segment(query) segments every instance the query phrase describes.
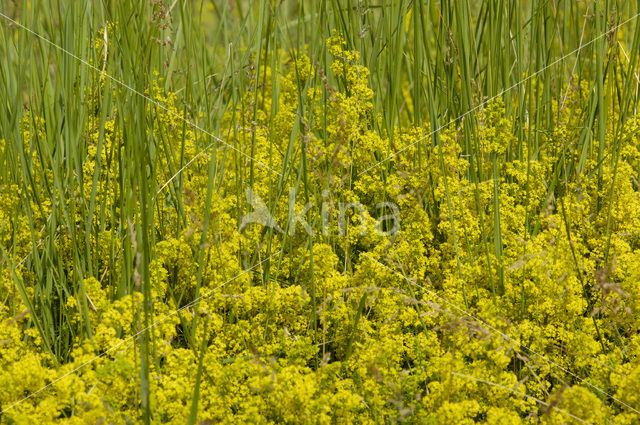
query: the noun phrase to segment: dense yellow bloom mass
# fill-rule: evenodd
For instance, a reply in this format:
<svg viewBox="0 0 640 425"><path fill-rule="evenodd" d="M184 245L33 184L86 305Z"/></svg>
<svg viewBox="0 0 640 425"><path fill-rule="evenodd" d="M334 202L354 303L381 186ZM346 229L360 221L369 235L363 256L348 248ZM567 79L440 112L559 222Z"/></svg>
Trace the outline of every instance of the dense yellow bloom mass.
<svg viewBox="0 0 640 425"><path fill-rule="evenodd" d="M81 182L75 193L56 192L37 205L25 192L52 179L54 170L37 155L47 128L44 118L28 113L21 120L21 136L37 182L7 184L0 194L0 243L5 247L0 265L0 402L6 423L140 423L140 335L145 329L145 302L151 307L149 376L153 423L184 424L192 408L194 387L199 380L198 423L312 423L539 424L578 423L563 411L591 423L636 424L640 417L606 395L640 409L640 196L636 172L639 160L638 118L626 122L622 145L615 145L616 159L599 163L588 156L580 171L560 169L573 154L577 108L589 88L576 88L556 112L560 117L537 148L525 140L521 147L529 161L515 159L518 139L503 101L492 101L479 112L476 124L481 155L474 159L462 154L461 129L451 126L439 132L439 144L432 143L430 127L399 128L393 138L377 130L367 70L337 32L326 44L337 87L331 86L302 51L294 60L279 60L251 82L266 87L256 101L248 94L226 111L220 133L233 149L220 145L200 156L175 180L155 196L149 299L145 299L139 272L141 251L129 247L138 231L121 209L127 186L120 181L124 151L123 116L115 109L103 116L98 92L116 89L98 80L86 99L93 112L86 126ZM211 142L178 118L185 115L177 93L166 93L159 78L148 94L171 111L146 106L154 124L148 128L157 160L156 191ZM256 224L239 231L241 218L249 209L242 189L251 174L253 190L264 199L283 229L289 213L288 187L299 188L293 209L300 212L309 201L317 213L326 205L326 230L318 230L324 217L309 219L315 234L270 231ZM50 213L61 201L75 205L75 212L90 204L97 191L102 201L95 207L103 225L86 231L80 216L68 218L77 225L74 234L47 221ZM30 258L32 244L50 244L69 287L55 290L51 299L43 299L37 272L49 258ZM377 203L390 200L400 208L400 231L390 237L374 232ZM73 244L88 240L91 267L81 276ZM345 228L340 228L338 203L366 205L365 214L348 211ZM304 183L301 170L286 168L290 157L304 157L309 171ZM240 151L283 173L280 182L266 167L252 164ZM274 80L280 86L277 102L269 97ZM15 406L11 404L51 383L49 387ZM359 173L388 156L387 162L371 172ZM586 177L602 166L601 180ZM549 187L548 181L564 182L561 190ZM54 312L65 320L43 315L40 311ZM509 337L490 330L480 319ZM534 398L556 407L548 409Z"/></svg>

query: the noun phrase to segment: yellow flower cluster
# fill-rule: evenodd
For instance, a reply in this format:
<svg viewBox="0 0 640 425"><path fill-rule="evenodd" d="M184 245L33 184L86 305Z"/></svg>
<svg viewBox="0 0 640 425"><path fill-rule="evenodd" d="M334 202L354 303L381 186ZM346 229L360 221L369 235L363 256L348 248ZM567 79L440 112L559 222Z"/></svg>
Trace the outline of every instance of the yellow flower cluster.
<svg viewBox="0 0 640 425"><path fill-rule="evenodd" d="M560 118L534 154L534 144L521 140L526 162L513 154L518 142L503 101L490 102L478 116L478 138L482 151L474 170L455 127L440 131L440 144L431 144L429 127L399 128L392 141L377 131L368 72L338 33L326 42L331 61L326 76L300 51L294 61L277 60L250 83L266 87L256 101L249 93L225 112L220 133L227 143L283 174L280 181L266 168L223 146L201 155L155 199L154 235L164 235L152 243L150 301L138 288L120 284L136 277L125 276L127 247L132 239L120 208L120 161L117 154L122 138L120 112L111 109L103 121L95 92L107 89L102 80L87 95L93 118L87 123L83 180L88 183L70 200L57 196L29 209L23 180L5 184L0 195L0 243L4 246L0 270L0 408L9 408L2 419L12 424L141 423L140 338L145 326L144 303L151 305L149 370L152 423L184 424L191 411L195 385L199 381L198 423L308 423L547 424L576 423L566 412L591 423L635 424L640 417L604 394L640 409L640 195L637 178L640 120L628 121L622 146L607 136L617 160L599 163L589 157L574 170L559 168L574 155L575 113L589 88L574 88L562 104L553 105ZM184 122L178 94L165 92L159 79L148 93L172 112L148 107L155 120L152 140L178 142L157 144L157 189L209 143ZM239 221L248 208L243 191L251 174L253 190L263 198L281 225L288 221L288 187L321 188L298 192L294 209L359 202L368 209L362 216L351 210L342 233L336 207L326 212L327 228L314 234L277 232L253 224L239 231ZM79 278L71 235L46 224L53 203L74 202L79 210L90 203L96 189L103 202L97 207L102 225L87 235L92 273ZM38 261L24 260L41 239L56 247L58 271L70 284L43 300ZM52 178L52 170L33 153L47 127L43 118L28 113L22 120L23 154L33 156L31 165L47 171L36 178ZM374 232L377 203L392 199L400 213L400 231L388 238ZM391 159L375 171L358 174L391 154ZM308 183L297 167L306 157ZM272 84L278 84L279 99L271 99ZM55 324L66 332L42 330ZM602 166L601 179L589 178ZM12 405L51 383L48 388ZM209 162L217 164L212 178Z"/></svg>

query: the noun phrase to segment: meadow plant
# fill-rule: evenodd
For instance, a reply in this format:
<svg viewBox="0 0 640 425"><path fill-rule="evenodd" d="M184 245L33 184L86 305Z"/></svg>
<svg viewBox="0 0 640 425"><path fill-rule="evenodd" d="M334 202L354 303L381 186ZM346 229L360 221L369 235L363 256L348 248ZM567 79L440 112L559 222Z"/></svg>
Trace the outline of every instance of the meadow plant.
<svg viewBox="0 0 640 425"><path fill-rule="evenodd" d="M0 10L0 420L4 424L168 423L183 424L243 423L608 424L636 424L640 419L640 121L638 112L640 35L639 2L606 1L278 2L119 1L77 2L32 0L1 3Z"/></svg>

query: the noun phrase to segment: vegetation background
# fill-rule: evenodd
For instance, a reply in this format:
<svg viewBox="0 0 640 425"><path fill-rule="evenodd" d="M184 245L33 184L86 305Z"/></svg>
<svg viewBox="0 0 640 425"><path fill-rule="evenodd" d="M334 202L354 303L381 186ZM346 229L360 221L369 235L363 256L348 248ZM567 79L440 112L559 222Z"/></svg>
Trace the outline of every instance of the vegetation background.
<svg viewBox="0 0 640 425"><path fill-rule="evenodd" d="M0 13L0 423L377 423L490 424L633 423L640 421L640 224L638 106L640 34L639 1L498 0L408 1L132 1L1 0ZM258 194L283 230L240 223L252 204L246 189ZM376 221L379 202L393 202L400 210L400 233L382 236L389 223ZM338 224L339 205L357 201L369 208L364 218L352 213L344 230ZM287 219L300 213L314 233Z"/></svg>

